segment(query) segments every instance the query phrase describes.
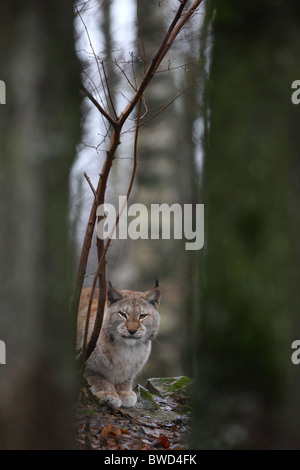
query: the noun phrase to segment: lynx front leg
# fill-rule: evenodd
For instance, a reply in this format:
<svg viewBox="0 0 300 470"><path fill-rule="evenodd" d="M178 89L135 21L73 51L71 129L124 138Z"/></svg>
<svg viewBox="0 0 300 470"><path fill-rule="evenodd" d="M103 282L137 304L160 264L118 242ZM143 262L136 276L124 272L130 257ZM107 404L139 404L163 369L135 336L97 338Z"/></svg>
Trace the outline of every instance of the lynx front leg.
<svg viewBox="0 0 300 470"><path fill-rule="evenodd" d="M120 407L122 405L122 401L116 391L114 385L109 382L105 379L98 375L88 372L87 371L86 377L91 387L91 392L98 398L107 402L116 407Z"/></svg>
<svg viewBox="0 0 300 470"><path fill-rule="evenodd" d="M115 387L117 393L122 401L122 406L125 407L134 407L136 403L137 399L136 393L132 391L132 380L129 380L121 384L117 384Z"/></svg>

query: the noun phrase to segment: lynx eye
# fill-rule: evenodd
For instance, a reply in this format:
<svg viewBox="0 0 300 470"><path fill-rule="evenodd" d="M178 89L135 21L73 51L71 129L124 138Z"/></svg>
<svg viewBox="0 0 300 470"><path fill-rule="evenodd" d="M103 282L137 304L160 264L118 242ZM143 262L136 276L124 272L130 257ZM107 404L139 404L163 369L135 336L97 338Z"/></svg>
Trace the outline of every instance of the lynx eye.
<svg viewBox="0 0 300 470"><path fill-rule="evenodd" d="M121 317L122 315L122 317L127 319L127 314L124 312L120 312L122 311L118 312Z"/></svg>
<svg viewBox="0 0 300 470"><path fill-rule="evenodd" d="M139 319L143 319L149 315L145 314L140 314L139 317Z"/></svg>

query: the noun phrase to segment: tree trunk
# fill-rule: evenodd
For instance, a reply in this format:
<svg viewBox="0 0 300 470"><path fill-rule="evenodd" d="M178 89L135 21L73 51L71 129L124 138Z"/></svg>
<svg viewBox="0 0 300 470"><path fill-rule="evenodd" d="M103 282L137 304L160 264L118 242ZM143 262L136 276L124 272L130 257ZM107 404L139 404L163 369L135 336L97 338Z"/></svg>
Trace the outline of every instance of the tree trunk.
<svg viewBox="0 0 300 470"><path fill-rule="evenodd" d="M236 0L231 2L212 1L208 3L206 30L206 52L212 47L211 66L204 109L207 131L206 136L203 191L206 210L206 237L201 264L200 308L198 312L197 339L200 343L196 362L199 366L194 444L201 448L247 447L252 448L299 448L299 406L296 399L296 367L291 364L291 342L300 335L299 322L299 290L291 288L299 278L299 252L295 235L299 228L299 211L295 211L299 198L299 181L290 177L300 167L296 160L299 147L299 109L291 103L291 82L300 77L297 67L300 49L296 31L299 30L299 3L295 1L287 2L247 2L242 4Z"/></svg>
<svg viewBox="0 0 300 470"><path fill-rule="evenodd" d="M7 104L1 106L0 125L1 140L0 209L1 227L0 257L1 261L0 282L1 340L5 341L7 350L7 365L0 365L0 449L65 449L72 447L72 425L71 416L75 385L73 365L75 322L70 316L70 302L72 282L72 251L69 240L68 225L68 197L69 173L80 132L79 69L74 50L73 16L72 3L55 0L51 2L28 2L6 0L2 2L0 24L1 78L7 85Z"/></svg>

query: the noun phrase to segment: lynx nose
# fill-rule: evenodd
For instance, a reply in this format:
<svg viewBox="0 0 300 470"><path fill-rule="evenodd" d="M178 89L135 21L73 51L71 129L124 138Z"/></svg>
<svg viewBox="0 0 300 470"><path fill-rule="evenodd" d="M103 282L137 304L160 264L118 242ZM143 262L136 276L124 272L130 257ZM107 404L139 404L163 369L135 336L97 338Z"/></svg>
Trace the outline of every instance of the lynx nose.
<svg viewBox="0 0 300 470"><path fill-rule="evenodd" d="M137 330L135 329L128 329L128 333L129 331L130 335L134 335L135 334Z"/></svg>

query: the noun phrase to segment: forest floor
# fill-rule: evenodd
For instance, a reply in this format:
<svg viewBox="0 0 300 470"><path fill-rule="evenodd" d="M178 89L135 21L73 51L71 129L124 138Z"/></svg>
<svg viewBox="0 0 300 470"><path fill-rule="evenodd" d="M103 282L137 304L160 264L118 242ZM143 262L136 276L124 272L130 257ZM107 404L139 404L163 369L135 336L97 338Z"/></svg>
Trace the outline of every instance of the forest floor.
<svg viewBox="0 0 300 470"><path fill-rule="evenodd" d="M174 377L172 378L163 378L149 379L145 388L138 384L135 390L138 398L135 408L117 408L96 400L89 391L88 386L83 389L80 402L76 408L75 418L76 432L75 448L85 450L187 450L187 440L190 429L191 412L189 406L188 388L191 382L188 377Z"/></svg>

